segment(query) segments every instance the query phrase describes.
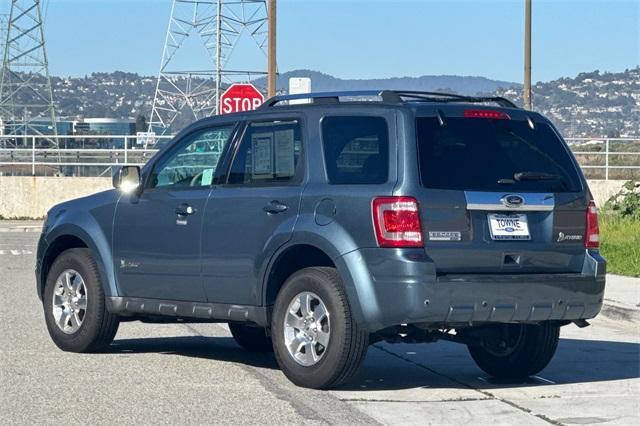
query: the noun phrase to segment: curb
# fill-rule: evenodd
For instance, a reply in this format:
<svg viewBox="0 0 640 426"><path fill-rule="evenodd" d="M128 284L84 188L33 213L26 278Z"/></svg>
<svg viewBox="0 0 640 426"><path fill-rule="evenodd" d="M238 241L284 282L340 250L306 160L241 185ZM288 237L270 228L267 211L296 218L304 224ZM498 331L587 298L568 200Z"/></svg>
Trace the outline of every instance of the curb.
<svg viewBox="0 0 640 426"><path fill-rule="evenodd" d="M605 299L601 312L602 315L610 319L615 320L620 320L632 322L636 323L640 322L640 309L632 308L610 300Z"/></svg>

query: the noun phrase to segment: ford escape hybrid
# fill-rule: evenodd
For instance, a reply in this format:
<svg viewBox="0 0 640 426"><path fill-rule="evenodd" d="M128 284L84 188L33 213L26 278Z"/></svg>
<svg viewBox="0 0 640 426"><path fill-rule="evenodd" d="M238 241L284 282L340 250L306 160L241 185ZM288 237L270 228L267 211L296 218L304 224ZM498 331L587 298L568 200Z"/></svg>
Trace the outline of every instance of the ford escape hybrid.
<svg viewBox="0 0 640 426"><path fill-rule="evenodd" d="M171 322L227 322L237 344L251 351L273 351L281 369L295 384L315 388L335 387L349 379L357 370L371 342L432 342L442 339L466 344L474 361L488 374L499 377L524 377L542 371L556 352L560 327L573 323L582 327L601 310L605 280L605 260L599 255L597 212L585 180L568 147L550 121L536 113L520 109L504 98L473 98L439 93L385 91L306 94L272 98L256 111L206 118L183 130L143 168L127 166L114 173L115 189L58 205L49 211L38 246L37 287L51 339L63 350L79 352L103 351L113 339L120 321ZM308 98L307 104L289 104L287 100Z"/></svg>

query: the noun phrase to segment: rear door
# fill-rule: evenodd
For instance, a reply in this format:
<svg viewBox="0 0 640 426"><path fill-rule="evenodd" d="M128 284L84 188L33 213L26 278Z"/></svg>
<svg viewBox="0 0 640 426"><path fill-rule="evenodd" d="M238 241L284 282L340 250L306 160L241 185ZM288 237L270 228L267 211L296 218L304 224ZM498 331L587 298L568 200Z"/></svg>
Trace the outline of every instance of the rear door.
<svg viewBox="0 0 640 426"><path fill-rule="evenodd" d="M421 185L419 200L427 253L433 258L439 273L560 273L581 271L585 252L584 243L585 222L588 199L575 163L565 144L550 125L540 117L536 120L522 111L490 109L455 109L429 117L417 117L416 123L418 162Z"/></svg>

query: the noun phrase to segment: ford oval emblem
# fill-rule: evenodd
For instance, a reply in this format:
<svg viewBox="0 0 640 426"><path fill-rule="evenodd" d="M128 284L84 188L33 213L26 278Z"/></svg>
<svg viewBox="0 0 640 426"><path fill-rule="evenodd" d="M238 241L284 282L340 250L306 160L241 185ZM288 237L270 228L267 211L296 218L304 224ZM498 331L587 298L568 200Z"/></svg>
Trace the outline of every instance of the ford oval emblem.
<svg viewBox="0 0 640 426"><path fill-rule="evenodd" d="M523 197L519 195L512 194L508 194L501 198L501 202L507 207L511 208L515 208L522 207L525 203L525 201Z"/></svg>

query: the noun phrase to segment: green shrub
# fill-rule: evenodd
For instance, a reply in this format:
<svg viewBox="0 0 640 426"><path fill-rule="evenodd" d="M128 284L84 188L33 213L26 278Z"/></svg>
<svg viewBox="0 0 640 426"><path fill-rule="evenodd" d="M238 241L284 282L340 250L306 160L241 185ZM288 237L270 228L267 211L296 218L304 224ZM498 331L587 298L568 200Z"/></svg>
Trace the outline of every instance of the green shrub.
<svg viewBox="0 0 640 426"><path fill-rule="evenodd" d="M630 180L625 183L620 191L609 199L603 206L603 213L616 215L625 218L630 218L640 220L640 183Z"/></svg>

